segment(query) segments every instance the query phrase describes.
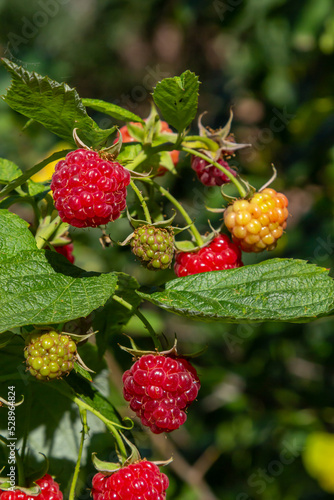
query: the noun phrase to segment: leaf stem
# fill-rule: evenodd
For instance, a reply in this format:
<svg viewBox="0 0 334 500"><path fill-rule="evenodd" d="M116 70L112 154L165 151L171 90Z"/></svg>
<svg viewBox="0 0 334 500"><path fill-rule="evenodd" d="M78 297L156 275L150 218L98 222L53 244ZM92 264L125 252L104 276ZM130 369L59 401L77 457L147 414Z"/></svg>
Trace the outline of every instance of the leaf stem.
<svg viewBox="0 0 334 500"><path fill-rule="evenodd" d="M145 218L148 223L148 224L152 224L152 220L150 214L145 200L141 192L136 185L132 179L130 182L130 184L133 190L136 194L139 200L144 212Z"/></svg>
<svg viewBox="0 0 334 500"><path fill-rule="evenodd" d="M137 309L136 309L129 303L122 298L116 295L113 295L113 299L131 311L140 319L148 331L154 343L155 347L156 348L161 350L162 348L161 343L158 336L149 322L141 312Z"/></svg>
<svg viewBox="0 0 334 500"><path fill-rule="evenodd" d="M239 193L241 198L244 198L247 194L246 190L244 188L238 180L233 174L224 167L217 162L211 161L211 160L207 155L203 154L196 150L190 148L184 147L182 147L181 150L188 153L196 156L210 163L217 168L223 172L235 186L237 189Z"/></svg>
<svg viewBox="0 0 334 500"><path fill-rule="evenodd" d="M89 430L87 423L87 411L88 410L79 408L80 413L82 422L82 426L80 446L79 449L78 456L74 472L69 495L69 500L74 500L75 496L75 491L78 477L80 469L80 464L81 462L83 447L86 433L87 435Z"/></svg>

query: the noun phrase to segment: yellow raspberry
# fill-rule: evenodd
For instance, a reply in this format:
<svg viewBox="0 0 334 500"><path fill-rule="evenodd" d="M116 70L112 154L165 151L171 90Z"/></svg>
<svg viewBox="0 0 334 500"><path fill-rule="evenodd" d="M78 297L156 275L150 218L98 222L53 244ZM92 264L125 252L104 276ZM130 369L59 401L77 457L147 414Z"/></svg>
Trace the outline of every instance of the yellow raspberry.
<svg viewBox="0 0 334 500"><path fill-rule="evenodd" d="M277 246L277 241L282 235L287 224L288 210L288 201L285 195L281 193L277 193L274 189L267 188L262 191L257 193L249 200L241 199L237 200L226 209L224 213L224 219L227 229L231 232L233 241L245 252L260 252L266 249L271 251Z"/></svg>

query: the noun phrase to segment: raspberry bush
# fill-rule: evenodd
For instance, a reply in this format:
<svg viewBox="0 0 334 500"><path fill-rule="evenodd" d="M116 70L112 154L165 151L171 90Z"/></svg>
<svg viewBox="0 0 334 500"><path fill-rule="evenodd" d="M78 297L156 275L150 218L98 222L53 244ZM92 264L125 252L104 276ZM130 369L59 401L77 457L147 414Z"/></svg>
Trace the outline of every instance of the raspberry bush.
<svg viewBox="0 0 334 500"><path fill-rule="evenodd" d="M229 328L266 322L306 323L333 313L334 283L327 270L293 257L284 258L285 243L290 236L288 197L279 191L280 183L267 167L266 179L257 179L238 158L240 148L245 156L252 145L239 143L232 132L232 110L227 123L216 130L202 124L202 114L196 123L199 81L191 71L156 83L150 114L145 118L115 104L91 98L81 98L76 90L3 59L3 66L13 78L3 99L12 109L72 146L68 149L57 150L25 171L8 159L0 158L0 254L1 276L0 315L0 380L8 385L0 395L1 457L0 499L72 500L89 489L94 500L165 500L168 496L169 477L175 491L172 472L189 483L191 475L184 472L177 446L189 441L190 430L197 430L200 418L214 428L206 412L214 412L223 400L228 413L233 406L253 411L246 399L238 398L244 389L238 378L216 387L228 373L228 361L222 339ZM212 448L205 461L224 455L228 444L251 435L233 437L220 426L223 448ZM185 189L197 196L198 186L203 190L203 202L189 207L179 194ZM209 338L193 334L194 319L212 323ZM87 112L106 114L111 120L111 128L101 128ZM52 180L38 181L36 175L55 163ZM225 358L217 365L203 353L206 346ZM121 350L124 330L132 347L123 348L135 357L132 362ZM200 480L196 486L203 499L209 489ZM167 446L161 446L155 434L165 433ZM213 394L202 399L200 386ZM16 413L16 428L7 419ZM238 341L230 344L239 356ZM205 446L200 435L194 446ZM215 192L207 202L208 187ZM188 354L195 346L200 356ZM206 470L206 464L199 459L198 467ZM167 462L174 453L176 464ZM269 380L268 397L273 392Z"/></svg>

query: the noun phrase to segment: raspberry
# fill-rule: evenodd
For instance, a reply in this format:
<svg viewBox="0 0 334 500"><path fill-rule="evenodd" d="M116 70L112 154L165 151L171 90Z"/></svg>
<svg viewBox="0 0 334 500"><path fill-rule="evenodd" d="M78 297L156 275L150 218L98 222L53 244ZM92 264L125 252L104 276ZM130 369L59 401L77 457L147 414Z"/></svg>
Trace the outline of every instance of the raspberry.
<svg viewBox="0 0 334 500"><path fill-rule="evenodd" d="M119 131L122 136L122 140L124 143L137 141L136 139L130 135L129 131L127 126L122 126ZM172 151L168 152L175 167L177 165L179 158L179 152L177 149ZM173 132L165 121L160 121L160 133L166 132L167 133L173 133ZM168 171L164 166L160 165L158 168L157 175L160 176L164 175ZM139 122L130 122L130 124L141 128L144 126ZM114 141L117 142L117 139Z"/></svg>
<svg viewBox="0 0 334 500"><path fill-rule="evenodd" d="M168 268L172 262L174 251L174 239L172 230L146 225L148 226L142 226L136 229L131 240L132 251L145 267L151 270L163 270Z"/></svg>
<svg viewBox="0 0 334 500"><path fill-rule="evenodd" d="M153 463L146 460L143 460L136 463L131 464L118 470L110 475L105 475L99 472L93 477L92 484L92 492L93 500L166 500L166 491L169 485L168 477L163 473L161 473L158 467Z"/></svg>
<svg viewBox="0 0 334 500"><path fill-rule="evenodd" d="M59 485L52 478L49 474L45 474L44 477L35 482L40 486L41 492L37 496L29 495L29 494L19 490L9 491L0 490L0 500L63 500L63 495L59 488Z"/></svg>
<svg viewBox="0 0 334 500"><path fill-rule="evenodd" d="M123 375L123 394L125 399L130 402L130 407L141 420L142 424L149 427L153 433L171 432L184 424L187 418L185 411L196 398L200 387L200 383L196 371L186 359L160 355L147 354L140 357Z"/></svg>
<svg viewBox="0 0 334 500"><path fill-rule="evenodd" d="M67 258L67 259L70 263L74 263L74 259L75 261L72 251L73 253L73 244L69 243L71 244L66 244L68 245L54 247L57 253L61 254Z"/></svg>
<svg viewBox="0 0 334 500"><path fill-rule="evenodd" d="M130 182L130 173L118 163L106 160L100 157L97 152L81 149L68 153L65 159L58 162L52 177L51 187L56 208L62 221L76 227L96 227L117 219L126 205L126 188Z"/></svg>
<svg viewBox="0 0 334 500"><path fill-rule="evenodd" d="M260 252L266 249L271 251L276 247L277 241L282 235L287 224L288 210L288 201L285 195L270 188L267 188L262 191L257 193L248 201L244 199L237 200L224 211L224 218L226 227L231 232L233 241L245 252Z"/></svg>
<svg viewBox="0 0 334 500"><path fill-rule="evenodd" d="M210 167L210 157L207 161L196 156L192 156L191 161L191 167L196 173L199 180L206 186L220 186L230 182L230 180L225 173L220 170L216 167L212 165ZM231 168L225 160L221 158L216 162L224 167L235 176L237 175L236 171Z"/></svg>
<svg viewBox="0 0 334 500"><path fill-rule="evenodd" d="M195 252L181 252L177 253L175 261L174 270L177 276L181 277L204 272L229 269L243 266L241 259L241 251L236 245L232 243L226 235L219 235L213 239L209 245Z"/></svg>
<svg viewBox="0 0 334 500"><path fill-rule="evenodd" d="M36 330L29 335L26 341L26 345L24 355L26 359L26 364L31 374L40 380L47 380L61 377L65 374L67 374L73 369L76 358L76 346L75 342L71 340L70 336L57 333L56 331L48 331L44 334Z"/></svg>

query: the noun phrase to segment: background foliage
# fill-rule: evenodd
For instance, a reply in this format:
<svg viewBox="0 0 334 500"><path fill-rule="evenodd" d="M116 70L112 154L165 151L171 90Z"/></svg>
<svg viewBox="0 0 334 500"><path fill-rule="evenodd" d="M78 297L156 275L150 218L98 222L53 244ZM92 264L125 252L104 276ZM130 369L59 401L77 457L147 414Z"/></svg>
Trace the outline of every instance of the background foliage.
<svg viewBox="0 0 334 500"><path fill-rule="evenodd" d="M144 117L148 114L150 93L157 80L189 69L199 75L201 82L199 112L208 111L203 122L215 128L226 122L230 105L234 106L235 121L234 130L238 142L251 142L254 148L241 153L233 163L259 187L270 175L270 164L274 163L280 173L274 187L287 193L292 213L286 234L272 255L246 255L244 263L254 263L273 256L301 258L328 268L333 266L334 124L333 111L334 7L331 0L305 1L270 0L182 1L41 0L28 2L0 0L0 53L17 63L75 87L82 97L105 99ZM306 471L302 457L307 449L308 437L315 431L334 432L333 349L333 319L325 319L309 324L268 323L242 324L199 323L166 313L146 303L146 314L158 330L162 330L170 340L176 331L183 351L197 351L207 344L209 348L196 362L202 383L199 401L192 407L186 426L167 439L134 433L146 458L164 458L174 453L174 461L167 471L172 481L169 497L176 500L217 499L324 499L330 497ZM66 491L73 464L80 428L74 411L66 399L62 408L54 409L53 398L42 396L43 406L56 427L61 414L61 423L54 441L49 430L32 417L30 447L53 456L51 470ZM88 271L124 271L150 287L174 277L173 271L150 273L141 268L125 248L113 247L103 250L98 241L98 230L73 230L76 264ZM0 101L0 154L25 169L46 157L58 140L35 123L22 132L25 120ZM214 204L217 194L214 189L204 189L195 179L187 158L182 158L179 168L182 176L188 175L192 183L169 177L164 183L174 188L195 219L205 227L207 218L206 205ZM96 381L125 416L129 411L119 393L121 371L129 366L130 358L116 346L125 340L108 325L108 361L110 376L102 365ZM102 458L109 458L112 442L105 437L103 426L92 418L90 440L87 447L81 479L81 499L88 498L92 468L88 454L97 450ZM140 325L132 319L123 330L135 337L139 344L150 346ZM123 240L129 232L127 221L119 220L113 226L113 240ZM115 123L97 112L91 113L101 128L109 128ZM10 82L7 72L0 70L1 95ZM22 205L17 212L29 221L30 211ZM96 316L96 324L103 324L103 319ZM326 453L316 460L326 462ZM24 420L25 410L17 410Z"/></svg>

